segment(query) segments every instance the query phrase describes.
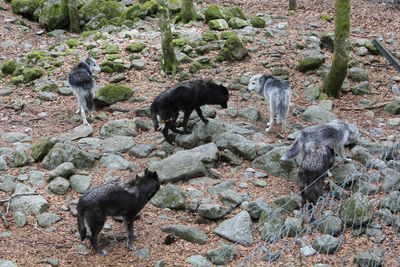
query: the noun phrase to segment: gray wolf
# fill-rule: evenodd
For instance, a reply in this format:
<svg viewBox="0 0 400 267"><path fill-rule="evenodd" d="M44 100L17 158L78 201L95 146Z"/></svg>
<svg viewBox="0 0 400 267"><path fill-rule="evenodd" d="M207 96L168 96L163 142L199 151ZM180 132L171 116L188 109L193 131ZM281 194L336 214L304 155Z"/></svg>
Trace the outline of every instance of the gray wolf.
<svg viewBox="0 0 400 267"><path fill-rule="evenodd" d="M300 163L303 158L305 154L306 150L306 145L309 147L316 143L321 143L328 146L332 147L339 156L341 160L350 161L351 159L346 158L345 155L344 145L355 143L359 136L359 132L355 125L350 123L345 122L341 120L333 120L333 121L315 126L311 126L307 127L300 131L299 135L292 146L281 158L281 160L288 160L293 158L300 154Z"/></svg>
<svg viewBox="0 0 400 267"><path fill-rule="evenodd" d="M325 145L321 143L311 145L306 151L305 155L300 164L298 175L300 183L299 187L301 192L302 200L302 208L309 202L315 204L318 200L318 199L322 194L324 185L324 181L329 171L333 166L335 161L334 150L329 146Z"/></svg>
<svg viewBox="0 0 400 267"><path fill-rule="evenodd" d="M286 120L290 104L291 92L292 92L291 87L287 83L280 79L272 75L262 74L258 74L251 77L247 89L249 91L254 91L266 99L269 103L269 115L270 113L269 127L266 129L267 133L271 131L274 124L275 116L277 114L276 123L281 124L283 132L287 131L286 130Z"/></svg>
<svg viewBox="0 0 400 267"><path fill-rule="evenodd" d="M168 134L169 129L176 133L182 134L186 134L190 133L187 127L189 118L193 110L196 110L198 115L205 124L209 121L203 117L200 107L207 104L218 104L227 109L227 103L229 99L229 94L228 90L225 86L217 84L211 80L207 79L197 79L180 83L162 92L155 98L150 107L151 116L155 131L159 130L158 117L165 122L165 126L162 130L163 136L168 143L172 143L172 139ZM183 131L176 129L176 121L179 115L179 111L184 111L183 126Z"/></svg>
<svg viewBox="0 0 400 267"><path fill-rule="evenodd" d="M76 65L73 68L69 74L68 81L69 84L77 98L78 102L78 108L76 113L81 112L82 120L85 125L89 125L86 118L85 109L87 109L91 117L93 117L94 103L94 82L92 76L92 71L100 71L100 68L96 62L92 57L87 57Z"/></svg>
<svg viewBox="0 0 400 267"><path fill-rule="evenodd" d="M143 177L136 176L136 179L126 182L113 182L88 189L80 198L77 205L77 221L80 237L82 241L86 238L86 233L85 220L87 223L91 233L90 241L93 248L97 254L106 255L107 252L98 248L97 238L106 220L106 216L123 216L128 236L127 243L129 249L134 250L135 246L132 243L134 237L133 228L133 221L135 217L160 188L160 182L157 173L151 172L146 169Z"/></svg>

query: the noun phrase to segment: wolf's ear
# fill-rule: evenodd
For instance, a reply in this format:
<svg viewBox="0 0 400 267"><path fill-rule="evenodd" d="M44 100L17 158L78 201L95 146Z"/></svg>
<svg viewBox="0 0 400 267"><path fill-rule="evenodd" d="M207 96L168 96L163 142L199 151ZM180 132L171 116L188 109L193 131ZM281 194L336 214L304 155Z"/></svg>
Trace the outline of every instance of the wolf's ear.
<svg viewBox="0 0 400 267"><path fill-rule="evenodd" d="M262 74L260 78L259 77L259 82L262 86L263 85L267 78L267 75L266 74Z"/></svg>

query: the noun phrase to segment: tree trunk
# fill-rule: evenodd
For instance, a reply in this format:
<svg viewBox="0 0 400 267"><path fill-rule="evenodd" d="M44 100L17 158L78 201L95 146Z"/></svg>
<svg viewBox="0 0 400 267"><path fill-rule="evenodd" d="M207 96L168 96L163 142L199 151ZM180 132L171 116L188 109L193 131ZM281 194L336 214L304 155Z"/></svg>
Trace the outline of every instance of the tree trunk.
<svg viewBox="0 0 400 267"><path fill-rule="evenodd" d="M196 20L200 18L200 17L196 12L194 6L193 0L183 0L182 3L182 7L179 15L177 19L177 21L182 21L183 23L187 23L193 20Z"/></svg>
<svg viewBox="0 0 400 267"><path fill-rule="evenodd" d="M174 79L177 69L177 61L174 49L172 42L172 34L170 25L169 12L167 5L165 0L158 0L158 4L160 5L159 16L159 22L161 33L162 48L163 54L161 60L161 66L164 73L172 75L172 79Z"/></svg>
<svg viewBox="0 0 400 267"><path fill-rule="evenodd" d="M334 46L334 50L332 64L331 68L324 82L323 88L328 95L332 97L339 98L340 96L340 90L342 86L344 80L347 73L348 65L348 45L350 26L350 14L351 0L335 0L335 27Z"/></svg>
<svg viewBox="0 0 400 267"><path fill-rule="evenodd" d="M68 0L69 19L70 21L70 31L74 33L80 33L81 31L79 16L76 0Z"/></svg>
<svg viewBox="0 0 400 267"><path fill-rule="evenodd" d="M289 0L289 10L293 10L297 9L297 0Z"/></svg>

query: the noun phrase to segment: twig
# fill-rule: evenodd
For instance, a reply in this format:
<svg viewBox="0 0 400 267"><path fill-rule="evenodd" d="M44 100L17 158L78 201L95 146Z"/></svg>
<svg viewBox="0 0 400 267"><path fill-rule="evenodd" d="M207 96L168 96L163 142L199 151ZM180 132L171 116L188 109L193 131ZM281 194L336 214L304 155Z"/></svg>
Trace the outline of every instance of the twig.
<svg viewBox="0 0 400 267"><path fill-rule="evenodd" d="M391 102L385 102L387 103L382 103L375 105L371 106L359 107L339 107L340 110L360 110L371 109L378 108L384 106L385 106Z"/></svg>

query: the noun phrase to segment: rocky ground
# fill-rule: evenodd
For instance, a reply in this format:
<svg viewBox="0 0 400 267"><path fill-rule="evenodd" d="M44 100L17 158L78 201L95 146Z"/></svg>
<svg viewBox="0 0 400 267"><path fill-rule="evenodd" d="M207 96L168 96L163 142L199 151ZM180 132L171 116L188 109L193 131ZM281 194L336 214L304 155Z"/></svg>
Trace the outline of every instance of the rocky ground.
<svg viewBox="0 0 400 267"><path fill-rule="evenodd" d="M0 67L0 215L0 266L210 266L214 265L237 266L396 266L400 265L400 211L399 134L400 76L384 57L376 53L370 43L374 38L379 40L400 59L399 37L400 25L399 11L387 6L358 1L352 1L351 59L349 73L340 99L329 99L320 89L331 60L328 35L334 30L332 1L311 1L301 1L298 11L288 12L286 1L215 1L195 3L202 16L209 5L216 3L228 9L236 5L243 9L246 20L233 19L227 29L211 31L204 21L175 25L177 53L182 71L174 82L159 72L160 36L156 18L150 17L118 27L110 25L78 35L58 30L41 33L38 24L11 12L11 3L0 1ZM334 117L356 124L362 134L356 144L346 151L354 160L348 164L337 163L327 183L325 198L315 211L316 223L308 223L300 214L295 162L283 162L278 159L291 143L296 131L306 126L331 121ZM102 241L109 254L103 257L93 254L87 241L81 242L76 229L76 204L80 195L89 187L116 180L129 180L148 167L157 171L165 184L142 212L135 224L137 236L135 252L129 251L125 245L123 224L109 218L103 230ZM194 113L189 124L193 131L190 135L176 136L176 145L166 144L161 134L153 131L148 108L155 96L164 89L182 80L206 77L224 84L230 89L230 99L227 110L208 105L202 109L211 122L205 126ZM288 117L289 131L282 134L278 126L273 133L265 133L268 115L265 101L245 91L245 86L252 75L265 72L288 80L293 89L292 105ZM101 88L96 97L98 107L103 104L104 108L95 111L95 118L90 127L82 127L79 115L74 114L77 102L65 82L72 65L89 54L93 55L102 66L102 72L95 74L96 86ZM231 54L244 56L240 61L220 61L226 37L238 35L243 46L233 48ZM176 237L172 244L163 244L170 232ZM255 17L260 18L267 23L256 28ZM212 22L211 27L224 27L223 22ZM311 67L299 62L310 57Z"/></svg>

